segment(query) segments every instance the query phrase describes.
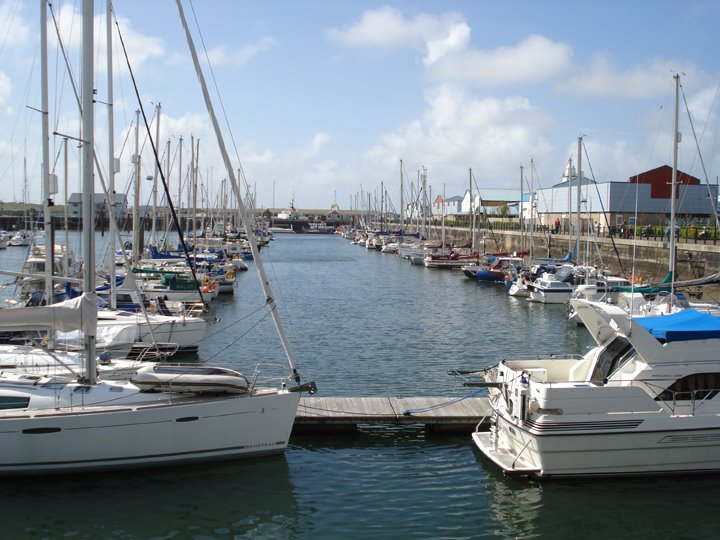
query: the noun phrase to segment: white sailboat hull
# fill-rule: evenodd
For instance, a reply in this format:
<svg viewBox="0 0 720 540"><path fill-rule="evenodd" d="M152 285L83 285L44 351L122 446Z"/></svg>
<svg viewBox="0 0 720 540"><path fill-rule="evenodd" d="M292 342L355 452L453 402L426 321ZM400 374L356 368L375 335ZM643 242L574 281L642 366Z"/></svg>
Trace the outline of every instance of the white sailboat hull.
<svg viewBox="0 0 720 540"><path fill-rule="evenodd" d="M137 468L240 458L282 452L287 446L301 393L271 390L264 394L216 398L155 398L150 393L146 404L137 403L138 394L133 395L127 407L114 395L117 405L64 408L13 414L5 412L0 419L0 474L13 475ZM103 392L101 384L87 392Z"/></svg>

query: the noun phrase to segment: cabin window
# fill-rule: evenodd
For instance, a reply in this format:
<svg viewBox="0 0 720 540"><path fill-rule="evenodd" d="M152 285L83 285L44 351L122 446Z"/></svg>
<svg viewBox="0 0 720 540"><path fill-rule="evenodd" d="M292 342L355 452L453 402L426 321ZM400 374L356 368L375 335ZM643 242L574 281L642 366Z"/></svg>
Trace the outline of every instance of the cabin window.
<svg viewBox="0 0 720 540"><path fill-rule="evenodd" d="M0 409L23 409L28 407L30 398L29 397L13 396L0 396Z"/></svg>
<svg viewBox="0 0 720 540"><path fill-rule="evenodd" d="M605 348L599 355L592 374L590 381L597 384L603 384L604 380L621 367L631 358L634 353L634 349L625 337L617 337L608 345Z"/></svg>
<svg viewBox="0 0 720 540"><path fill-rule="evenodd" d="M696 373L684 377L676 381L656 398L666 401L685 401L711 399L717 394L720 389L720 373Z"/></svg>

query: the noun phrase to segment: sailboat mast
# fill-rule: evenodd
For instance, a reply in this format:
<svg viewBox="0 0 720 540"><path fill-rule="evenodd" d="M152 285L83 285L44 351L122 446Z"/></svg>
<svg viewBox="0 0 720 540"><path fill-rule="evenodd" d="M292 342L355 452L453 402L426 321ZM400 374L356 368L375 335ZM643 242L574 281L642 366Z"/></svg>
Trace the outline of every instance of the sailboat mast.
<svg viewBox="0 0 720 540"><path fill-rule="evenodd" d="M180 213L182 216L182 180L183 174L182 163L183 143L183 139L181 135L179 139L178 158L178 197L177 202ZM181 223L178 223L178 227L181 227Z"/></svg>
<svg viewBox="0 0 720 540"><path fill-rule="evenodd" d="M239 187L219 126L199 62L193 39L190 33L180 0L176 0L176 3L198 78L202 88L203 95L225 166L229 176L238 204L240 213L253 256L263 292L287 358L297 383L300 379L291 356L288 341L278 314L274 298L269 287L269 282L266 275L253 230Z"/></svg>
<svg viewBox="0 0 720 540"><path fill-rule="evenodd" d="M575 237L574 259L577 263L580 251L581 215L581 207L582 163L582 137L578 137L577 174L577 192L575 224L575 231L576 239Z"/></svg>
<svg viewBox="0 0 720 540"><path fill-rule="evenodd" d="M45 297L48 305L52 303L52 296L53 288L52 281L54 246L52 231L52 220L50 210L49 146L49 124L48 71L47 36L47 10L45 0L40 0L41 50L41 83L42 149L42 164L41 168L43 197L44 229L45 255Z"/></svg>
<svg viewBox="0 0 720 540"><path fill-rule="evenodd" d="M114 149L113 71L112 54L112 0L107 0L106 16L107 60L108 140L108 196L105 200L109 218L110 245L109 250L110 255L109 260L110 292L110 306L113 311L117 308L116 290L116 269L114 257L115 251L115 237L117 228L115 206L115 175L117 171L115 166Z"/></svg>
<svg viewBox="0 0 720 540"><path fill-rule="evenodd" d="M523 188L523 167L524 166L520 165L520 189L518 205L518 217L520 229L520 251L525 251L525 234L523 224L522 214Z"/></svg>
<svg viewBox="0 0 720 540"><path fill-rule="evenodd" d="M153 206L152 225L151 240L152 244L156 246L158 245L157 236L157 214L158 210L157 205L157 196L158 188L157 190L159 171L159 160L156 159L153 180ZM156 107L156 136L155 140L159 142L160 132L160 125L161 105L159 102Z"/></svg>
<svg viewBox="0 0 720 540"><path fill-rule="evenodd" d="M404 201L403 180L403 176L402 172L403 168L403 162L401 158L400 163L400 229L401 235L404 235L404 223L405 219L404 214Z"/></svg>
<svg viewBox="0 0 720 540"><path fill-rule="evenodd" d="M135 149L134 160L135 170L134 174L135 180L134 184L133 223L134 228L133 257L134 264L139 267L141 255L141 247L142 227L145 225L140 223L140 196L141 184L140 180L141 168L141 158L139 152L139 121L140 111L136 109L135 134Z"/></svg>
<svg viewBox="0 0 720 540"><path fill-rule="evenodd" d="M93 30L94 4L92 0L83 0L82 13L82 35L83 41L82 70L82 188L83 249L84 265L84 276L83 287L84 293L94 295L95 285L95 257L93 212L94 208L94 150L93 143L94 139L93 82L93 57L94 43ZM97 382L95 355L96 346L94 334L86 334L85 360L86 364L86 371L85 376L91 385Z"/></svg>
<svg viewBox="0 0 720 540"><path fill-rule="evenodd" d="M445 228L445 220L446 202L445 203L446 195L445 197L446 190L446 186L444 182L443 184L442 207L442 249L445 249L446 238L445 233L446 233Z"/></svg>
<svg viewBox="0 0 720 540"><path fill-rule="evenodd" d="M426 229L426 213L428 208L427 185L427 170L423 165L421 174L422 188L422 213L421 224L422 234L425 238L429 237L428 233Z"/></svg>
<svg viewBox="0 0 720 540"><path fill-rule="evenodd" d="M469 208L470 216L471 238L471 253L474 254L476 253L476 241L475 220L474 203L474 199L472 189L472 168L469 168Z"/></svg>
<svg viewBox="0 0 720 540"><path fill-rule="evenodd" d="M671 288L671 298L674 291L672 285L676 277L675 273L676 267L676 241L675 237L676 219L676 197L677 175L678 148L680 140L679 125L679 96L680 74L674 75L675 83L675 100L673 142L673 162L671 182L671 210L669 236L669 271L672 277Z"/></svg>

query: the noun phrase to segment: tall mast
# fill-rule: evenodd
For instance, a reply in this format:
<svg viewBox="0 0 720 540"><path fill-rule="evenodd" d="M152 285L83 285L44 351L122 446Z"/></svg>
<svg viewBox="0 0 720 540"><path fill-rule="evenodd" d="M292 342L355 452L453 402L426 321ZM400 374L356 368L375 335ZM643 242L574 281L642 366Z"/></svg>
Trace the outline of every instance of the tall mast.
<svg viewBox="0 0 720 540"><path fill-rule="evenodd" d="M442 249L445 249L445 237L446 239L445 232L445 216L446 206L445 197L446 199L445 192L445 183L443 183L442 209Z"/></svg>
<svg viewBox="0 0 720 540"><path fill-rule="evenodd" d="M183 143L183 139L181 135L179 139L178 158L178 208L182 214L182 180L183 174L182 163ZM177 225L180 226L180 224Z"/></svg>
<svg viewBox="0 0 720 540"><path fill-rule="evenodd" d="M530 185L529 192L530 190L529 200L530 204L529 243L529 256L532 258L534 254L534 241L535 219L535 207L534 184L534 159L531 157L530 164Z"/></svg>
<svg viewBox="0 0 720 540"><path fill-rule="evenodd" d="M176 3L198 78L201 85L204 99L216 136L219 148L237 200L240 212L253 256L263 292L287 358L297 383L301 380L293 362L286 336L277 311L275 301L270 289L268 281L255 237L250 219L246 211L245 206L234 171L224 141L207 88L204 76L201 69L193 40L188 27L180 0L176 0Z"/></svg>
<svg viewBox="0 0 720 540"><path fill-rule="evenodd" d="M676 197L677 175L678 148L680 143L679 122L679 98L680 74L674 75L675 83L675 100L673 140L673 162L671 184L671 209L669 239L669 271L671 274L673 284L675 280L676 260L676 241L675 237L676 217ZM671 298L675 288L671 285Z"/></svg>
<svg viewBox="0 0 720 540"><path fill-rule="evenodd" d="M469 168L469 208L470 216L471 238L471 253L475 254L476 244L475 218L474 205L474 199L472 189L472 168Z"/></svg>
<svg viewBox="0 0 720 540"><path fill-rule="evenodd" d="M45 296L47 304L51 304L53 288L52 281L54 246L52 231L52 221L50 209L50 195L49 156L49 126L48 71L47 38L47 13L45 0L40 0L41 50L41 70L42 146L42 163L41 167L43 199L45 258Z"/></svg>
<svg viewBox="0 0 720 540"><path fill-rule="evenodd" d="M115 204L115 176L116 170L114 154L114 129L113 86L112 39L112 0L107 0L106 18L107 46L107 78L108 122L108 196L105 200L109 218L110 245L109 250L110 255L109 259L110 293L110 308L115 311L117 305L116 292L116 270L114 258L115 250L115 241L117 230Z"/></svg>
<svg viewBox="0 0 720 540"><path fill-rule="evenodd" d="M423 165L421 174L422 188L422 211L421 224L422 236L427 238L428 236L426 229L426 214L428 205L427 198L427 169Z"/></svg>
<svg viewBox="0 0 720 540"><path fill-rule="evenodd" d="M581 221L581 196L582 174L582 137L578 137L577 174L577 197L576 206L575 227L576 239L575 237L574 259L577 263L580 252L579 243L580 245Z"/></svg>
<svg viewBox="0 0 720 540"><path fill-rule="evenodd" d="M93 27L94 6L92 0L83 0L82 35L83 50L82 61L82 185L83 250L84 264L84 274L83 289L86 294L94 294L95 286L95 268L94 223L93 217L94 205L94 146L93 75L93 52L94 48ZM85 376L91 385L97 381L95 356L96 345L95 341L96 337L94 333L85 335L86 343L86 371Z"/></svg>
<svg viewBox="0 0 720 540"><path fill-rule="evenodd" d="M135 168L134 176L135 178L134 186L133 221L134 230L133 251L133 260L135 265L139 267L140 261L142 230L144 223L140 223L140 198L141 183L140 179L141 169L141 158L139 152L139 121L140 111L136 109L135 132L135 153L133 156L133 161Z"/></svg>
<svg viewBox="0 0 720 540"><path fill-rule="evenodd" d="M404 234L404 201L403 180L403 176L402 172L403 168L403 162L401 158L400 163L400 231L403 236Z"/></svg>
<svg viewBox="0 0 720 540"><path fill-rule="evenodd" d="M156 246L158 245L157 238L157 187L159 172L159 160L155 160L155 167L153 179L153 208L152 223L151 242ZM156 136L155 140L159 142L160 130L160 123L161 105L159 102L156 107Z"/></svg>
<svg viewBox="0 0 720 540"><path fill-rule="evenodd" d="M164 205L162 205L163 210L162 215L162 223L164 230L164 240L168 239L167 238L167 233L169 229L169 224L168 213L164 210L171 204L170 200L166 200ZM170 182L171 163L170 159L171 140L168 138L166 145L166 171L165 176L167 179L169 186ZM170 192L168 187L168 194L162 195L167 199Z"/></svg>
<svg viewBox="0 0 720 540"><path fill-rule="evenodd" d="M524 252L525 246L525 235L524 231L522 215L523 187L523 167L524 166L520 165L520 192L518 204L518 217L520 229L520 250Z"/></svg>

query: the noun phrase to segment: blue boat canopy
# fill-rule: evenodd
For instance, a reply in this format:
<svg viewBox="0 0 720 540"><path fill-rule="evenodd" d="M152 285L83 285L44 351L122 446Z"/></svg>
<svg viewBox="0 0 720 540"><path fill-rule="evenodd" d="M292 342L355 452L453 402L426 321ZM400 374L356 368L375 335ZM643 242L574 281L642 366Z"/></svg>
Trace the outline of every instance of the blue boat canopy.
<svg viewBox="0 0 720 540"><path fill-rule="evenodd" d="M656 338L665 342L720 338L720 317L690 309L686 309L673 314L662 316L638 318L634 321L642 326Z"/></svg>

